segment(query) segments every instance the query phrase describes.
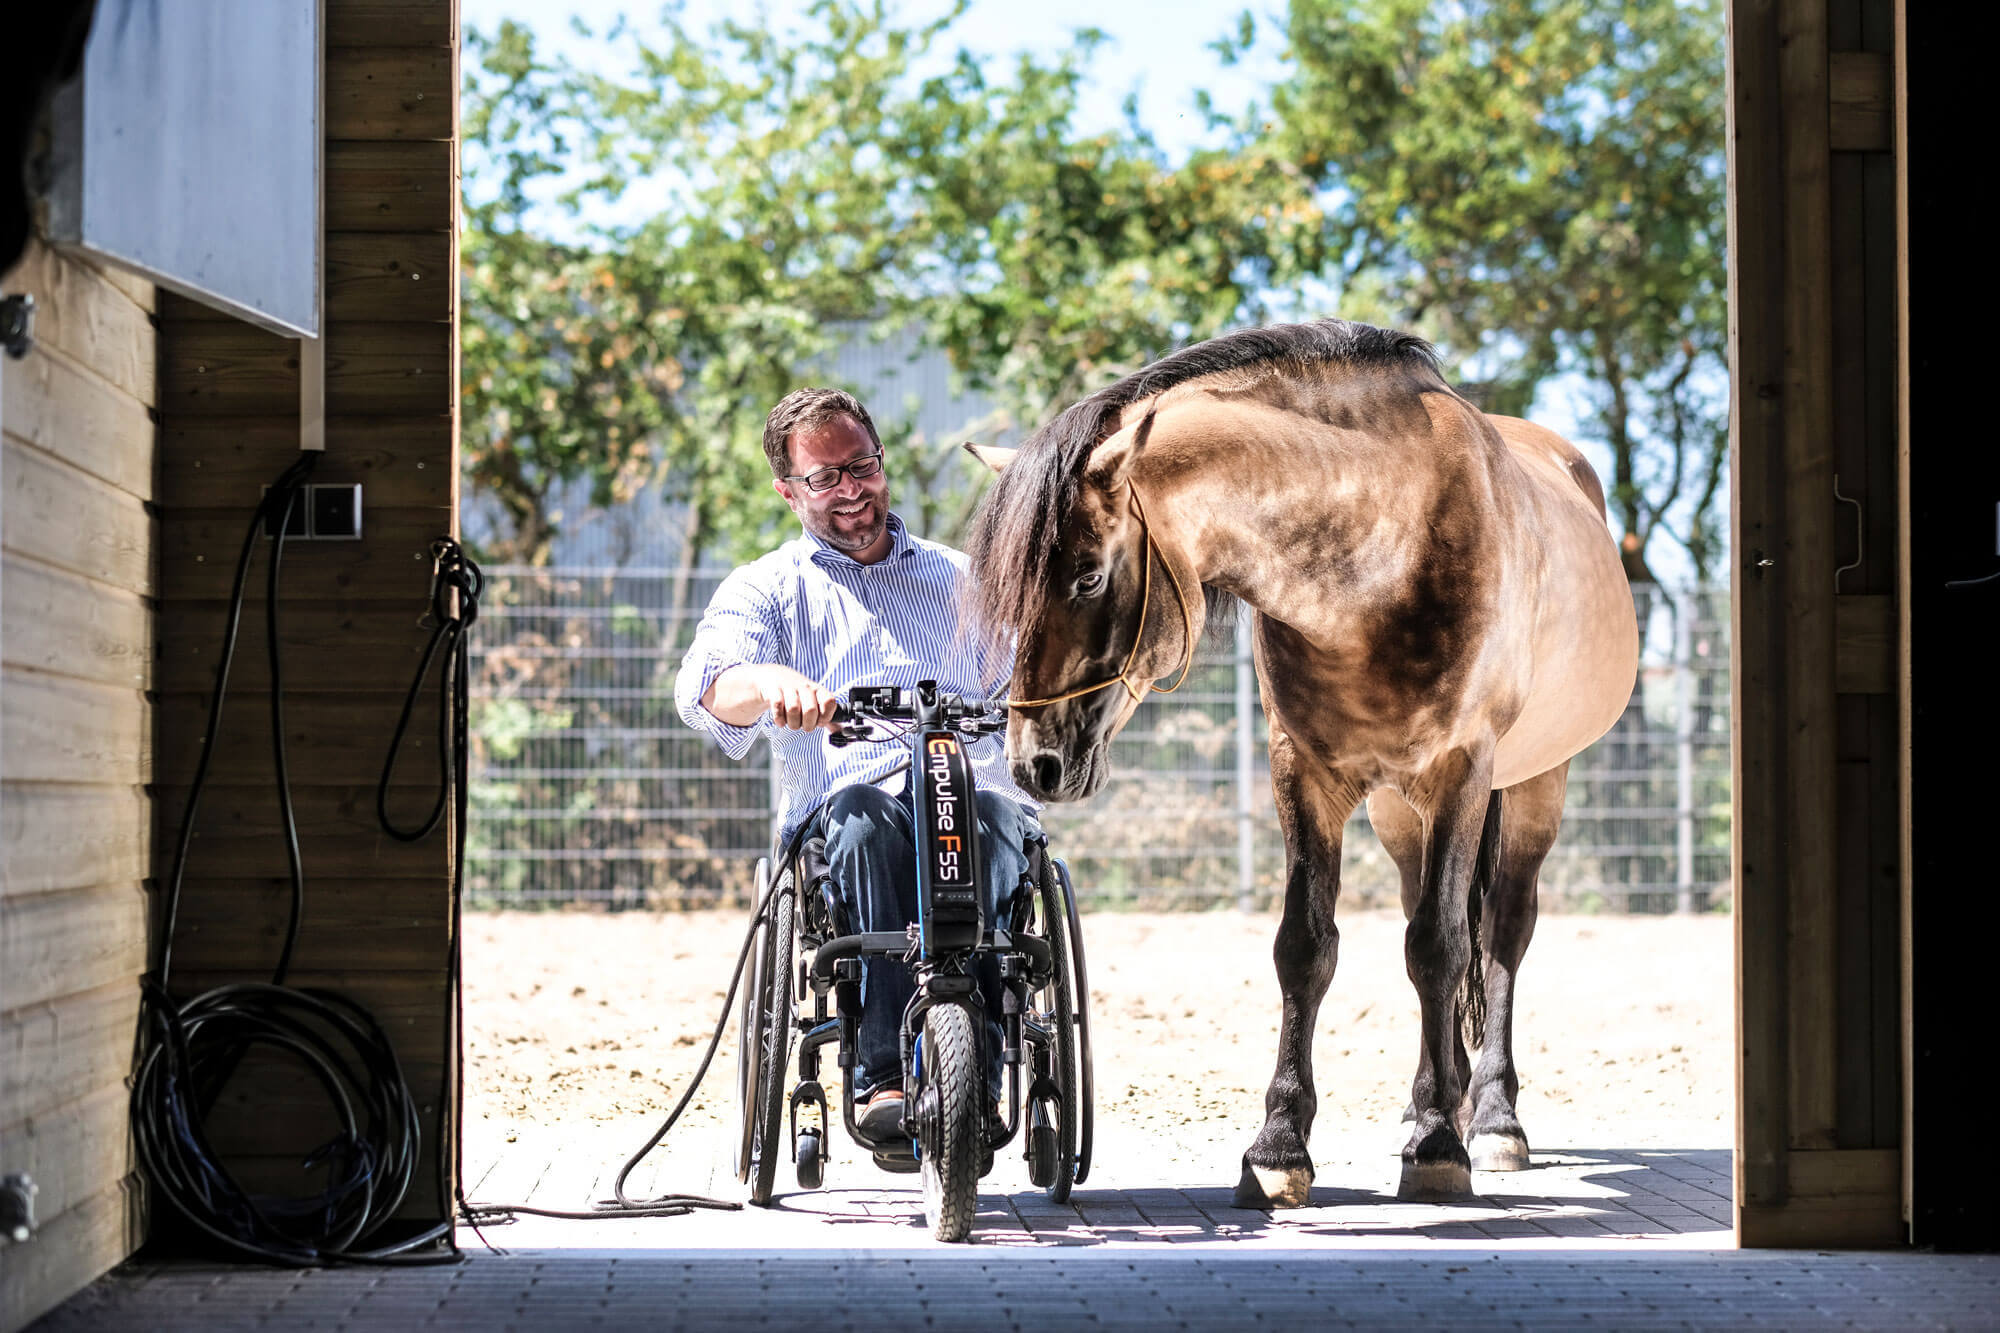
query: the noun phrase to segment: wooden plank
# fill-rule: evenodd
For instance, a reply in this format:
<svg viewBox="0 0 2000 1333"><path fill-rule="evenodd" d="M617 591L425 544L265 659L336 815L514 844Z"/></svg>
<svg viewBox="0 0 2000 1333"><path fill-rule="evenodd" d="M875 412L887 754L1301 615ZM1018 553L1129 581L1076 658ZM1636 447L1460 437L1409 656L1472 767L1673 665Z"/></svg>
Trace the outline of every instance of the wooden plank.
<svg viewBox="0 0 2000 1333"><path fill-rule="evenodd" d="M46 454L8 438L0 449L0 477L4 477L4 521L0 521L6 550L140 594L153 591L153 521L142 501Z"/></svg>
<svg viewBox="0 0 2000 1333"><path fill-rule="evenodd" d="M1830 149L1836 152L1887 152L1891 146L1891 113L1892 79L1888 54L1856 51L1830 52L1828 68Z"/></svg>
<svg viewBox="0 0 2000 1333"><path fill-rule="evenodd" d="M1786 1160L1792 1195L1783 1208L1742 1210L1738 1237L1744 1246L1795 1247L1871 1247L1907 1244L1900 1203L1902 1155L1897 1149L1792 1151Z"/></svg>
<svg viewBox="0 0 2000 1333"><path fill-rule="evenodd" d="M11 1010L125 980L134 981L147 966L148 903L142 884L130 882L77 890L0 898L0 1009Z"/></svg>
<svg viewBox="0 0 2000 1333"><path fill-rule="evenodd" d="M1840 1041L1837 1059L1837 1142L1842 1149L1875 1147L1872 1044L1869 932L1870 834L1867 697L1848 695L1839 700L1841 753L1838 771L1838 813L1829 835L1837 843L1837 947L1841 982L1835 1026Z"/></svg>
<svg viewBox="0 0 2000 1333"><path fill-rule="evenodd" d="M332 48L327 55L325 100L329 140L446 140L454 136L456 93L454 52L449 45L437 47Z"/></svg>
<svg viewBox="0 0 2000 1333"><path fill-rule="evenodd" d="M0 1013L0 1125L11 1125L51 1112L83 1091L121 1082L130 1071L139 1014L139 989L135 980L129 979L51 1001Z"/></svg>
<svg viewBox="0 0 2000 1333"><path fill-rule="evenodd" d="M134 1175L100 1192L87 1202L46 1220L34 1243L0 1247L0 1328L22 1329L129 1256L144 1239L144 1189Z"/></svg>
<svg viewBox="0 0 2000 1333"><path fill-rule="evenodd" d="M151 781L151 711L143 694L135 689L109 686L8 667L4 672L4 688L0 688L0 766L10 780L130 786Z"/></svg>
<svg viewBox="0 0 2000 1333"><path fill-rule="evenodd" d="M449 851L442 830L421 843L403 843L382 832L377 824L375 782L337 786L294 785L293 800L303 859L314 875L338 879L443 879ZM188 874L192 878L278 878L290 873L280 837L276 794L265 770L234 783L212 781L203 794ZM184 788L163 786L156 789L156 849L162 859L169 853L187 797ZM404 787L391 791L391 817L415 824L430 808L432 788Z"/></svg>
<svg viewBox="0 0 2000 1333"><path fill-rule="evenodd" d="M40 1116L0 1129L0 1155L8 1164L8 1170L26 1172L38 1185L36 1208L39 1218L51 1219L84 1203L136 1170L129 1131L129 1094L122 1081L103 1085Z"/></svg>
<svg viewBox="0 0 2000 1333"><path fill-rule="evenodd" d="M150 874L152 804L141 787L51 785L9 782L0 794L0 844L6 859L6 875L0 879L0 893L7 896L53 892L121 881L137 881Z"/></svg>
<svg viewBox="0 0 2000 1333"><path fill-rule="evenodd" d="M1890 694L1896 689L1896 611L1889 594L1842 596L1836 599L1836 692L1855 694Z"/></svg>
<svg viewBox="0 0 2000 1333"><path fill-rule="evenodd" d="M160 411L212 415L251 414L270 415L297 410L299 364L298 343L236 320L197 321L186 318L169 302L160 341L161 380Z"/></svg>
<svg viewBox="0 0 2000 1333"><path fill-rule="evenodd" d="M41 352L7 368L0 417L9 436L59 458L139 499L152 498L156 428L147 404L126 394L57 352Z"/></svg>
<svg viewBox="0 0 2000 1333"><path fill-rule="evenodd" d="M328 599L363 596L401 603L413 622L428 602L431 568L430 541L453 529L453 514L442 510L367 510L364 502L364 536L360 542L288 543L281 575L281 594L297 609ZM197 512L171 517L163 523L159 595L163 603L227 600L247 525L247 515L202 515ZM261 607L264 575L260 560L251 597ZM176 612L161 611L160 632L172 634Z"/></svg>
<svg viewBox="0 0 2000 1333"><path fill-rule="evenodd" d="M298 344L243 324L185 322L162 332L162 414L271 417L294 413L298 407ZM451 411L452 337L451 324L332 323L327 334L327 411L333 415L438 416Z"/></svg>
<svg viewBox="0 0 2000 1333"><path fill-rule="evenodd" d="M376 46L453 45L457 40L456 5L441 0L328 0L325 12L325 37L329 47ZM329 52L330 58L346 58L347 52Z"/></svg>
<svg viewBox="0 0 2000 1333"><path fill-rule="evenodd" d="M1828 76L1825 0L1778 0L1779 109L1783 118L1785 401L1783 427L1785 557L1783 561L1787 762L1789 792L1787 930L1791 1147L1809 1149L1834 1147L1837 1127L1837 879L1831 842L1825 835L1836 815L1834 548L1832 428L1832 270L1827 125Z"/></svg>
<svg viewBox="0 0 2000 1333"><path fill-rule="evenodd" d="M329 333L328 412L334 415L406 417L449 414L455 410L456 352L455 325L454 324L334 323Z"/></svg>
<svg viewBox="0 0 2000 1333"><path fill-rule="evenodd" d="M426 602L420 597L372 603L351 598L283 608L280 621L281 655L288 705L297 710L297 726L319 728L337 716L323 707L353 708L355 694L391 694L398 704L410 686L432 631L418 621ZM226 619L226 603L216 602L172 602L171 629L159 636L155 688L167 695L211 693ZM230 677L231 699L261 694L269 688L261 595L254 606L246 606L245 619ZM207 709L176 700L174 714L196 728L205 724ZM311 696L323 690L337 695L316 711ZM262 711L261 703L233 705L229 713ZM364 711L380 708L373 699L363 702ZM162 736L163 753L175 748ZM259 744L269 740L260 727Z"/></svg>
<svg viewBox="0 0 2000 1333"><path fill-rule="evenodd" d="M142 690L150 687L152 660L152 613L147 601L136 593L98 583L19 556L4 561L4 591L0 591L0 608L4 608L4 627L0 632L5 664Z"/></svg>
<svg viewBox="0 0 2000 1333"><path fill-rule="evenodd" d="M1727 54L1729 311L1731 374L1731 551L1740 564L1731 584L1732 843L1737 1115L1734 1196L1740 1217L1747 1208L1783 1205L1786 1161L1785 829L1781 649L1783 576L1774 573L1783 531L1776 474L1783 428L1783 202L1779 182L1782 138L1777 97L1777 29L1774 0L1732 0Z"/></svg>
<svg viewBox="0 0 2000 1333"><path fill-rule="evenodd" d="M442 878L341 880L325 877L308 865L307 891L294 963L304 971L345 969L350 972L431 972L443 965L448 937L448 886ZM204 879L199 891L184 893L175 940L176 966L195 971L220 971L278 957L290 915L290 881L286 878L240 880Z"/></svg>
<svg viewBox="0 0 2000 1333"><path fill-rule="evenodd" d="M329 692L294 695L288 688L285 709L288 769L295 785L356 785L377 782L402 704L402 694L384 690L370 695ZM265 777L273 773L267 695L247 693L227 704L212 763L213 774L237 781ZM164 785L183 786L192 776L208 717L206 694L162 695L157 711L156 737L161 759L156 766L156 780ZM435 688L420 699L395 773L398 787L435 787L437 779Z"/></svg>
<svg viewBox="0 0 2000 1333"><path fill-rule="evenodd" d="M236 509L246 515L260 493L297 455L297 417L214 419L172 416L162 421L159 499L167 509ZM452 420L447 414L427 417L331 419L327 426L327 450L314 475L315 481L362 483L364 515L375 507L451 509L453 497L451 470Z"/></svg>
<svg viewBox="0 0 2000 1333"><path fill-rule="evenodd" d="M448 232L362 233L330 233L327 237L326 294L330 321L448 321L456 314L456 277L451 268L452 238Z"/></svg>
<svg viewBox="0 0 2000 1333"><path fill-rule="evenodd" d="M326 227L330 237L352 232L451 232L454 222L455 147L449 140L399 142L334 142L326 145Z"/></svg>
<svg viewBox="0 0 2000 1333"><path fill-rule="evenodd" d="M54 350L142 405L153 402L155 390L155 335L149 312L109 281L99 269L32 239L9 280L9 292L27 291L37 299L34 333L37 352ZM12 366L10 376L24 367Z"/></svg>

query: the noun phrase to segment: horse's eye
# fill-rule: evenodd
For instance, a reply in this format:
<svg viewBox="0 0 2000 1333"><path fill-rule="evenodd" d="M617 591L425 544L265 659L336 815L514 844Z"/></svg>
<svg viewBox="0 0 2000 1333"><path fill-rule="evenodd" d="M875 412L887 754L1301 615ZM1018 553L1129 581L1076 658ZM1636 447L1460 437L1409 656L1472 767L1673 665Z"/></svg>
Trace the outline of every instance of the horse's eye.
<svg viewBox="0 0 2000 1333"><path fill-rule="evenodd" d="M1079 596L1094 596L1103 589L1105 580L1102 571L1091 570L1079 576L1075 586Z"/></svg>

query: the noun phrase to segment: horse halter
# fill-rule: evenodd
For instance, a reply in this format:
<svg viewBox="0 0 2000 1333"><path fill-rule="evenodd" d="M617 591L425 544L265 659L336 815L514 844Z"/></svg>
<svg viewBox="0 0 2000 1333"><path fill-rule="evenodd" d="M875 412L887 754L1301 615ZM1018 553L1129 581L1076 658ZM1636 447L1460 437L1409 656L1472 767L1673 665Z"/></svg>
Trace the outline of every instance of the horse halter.
<svg viewBox="0 0 2000 1333"><path fill-rule="evenodd" d="M1183 587L1170 562L1160 553L1135 486L1128 479L1128 490L1138 514L1146 544L1146 557L1142 581L1142 596L1133 645L1124 664L1116 675L1099 682L1058 695L1037 699L1007 699L1009 708L1039 707L1078 698L1105 689L1114 684L1122 684L1134 703L1144 699L1145 690L1132 684L1130 673L1141 648L1150 599L1151 568L1157 556L1174 585L1176 599L1183 613L1186 648L1184 659L1174 683L1168 686L1151 685L1153 691L1167 693L1179 689L1191 669L1198 639L1194 619L1188 608Z"/></svg>

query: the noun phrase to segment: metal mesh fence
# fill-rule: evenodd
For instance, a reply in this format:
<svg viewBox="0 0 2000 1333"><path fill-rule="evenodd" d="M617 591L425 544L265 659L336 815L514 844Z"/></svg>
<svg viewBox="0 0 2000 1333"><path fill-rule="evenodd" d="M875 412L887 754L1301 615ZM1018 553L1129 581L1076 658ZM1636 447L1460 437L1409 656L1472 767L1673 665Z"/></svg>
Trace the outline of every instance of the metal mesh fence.
<svg viewBox="0 0 2000 1333"><path fill-rule="evenodd" d="M734 764L680 722L671 695L680 652L724 571L504 567L492 569L474 635L473 788L466 877L472 909L570 904L689 909L744 901L772 833L772 783L766 746ZM1680 594L1634 589L1647 637L1639 685L1620 724L1572 763L1563 836L1543 868L1543 902L1559 909L1652 912L1712 910L1728 906L1729 826L1727 591ZM1265 904L1283 893L1283 848L1269 787L1264 724L1242 625L1212 627L1181 690L1149 699L1114 743L1112 778L1092 802L1044 812L1054 848L1070 862L1081 890L1098 906L1177 908ZM1342 895L1369 903L1394 903L1398 876L1368 827L1364 807L1347 826Z"/></svg>

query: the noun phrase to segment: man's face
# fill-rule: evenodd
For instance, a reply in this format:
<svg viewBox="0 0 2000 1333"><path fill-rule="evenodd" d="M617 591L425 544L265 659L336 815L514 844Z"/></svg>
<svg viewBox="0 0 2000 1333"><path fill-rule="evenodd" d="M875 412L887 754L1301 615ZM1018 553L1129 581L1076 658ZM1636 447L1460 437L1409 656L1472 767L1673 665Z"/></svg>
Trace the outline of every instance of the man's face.
<svg viewBox="0 0 2000 1333"><path fill-rule="evenodd" d="M774 480L774 487L785 499L806 530L860 563L872 563L885 557L891 548L888 530L888 485L885 471L859 481L843 471L836 486L815 493L802 481ZM822 468L849 463L877 452L877 445L856 419L841 414L815 426L794 431L788 440L792 474L802 477Z"/></svg>

